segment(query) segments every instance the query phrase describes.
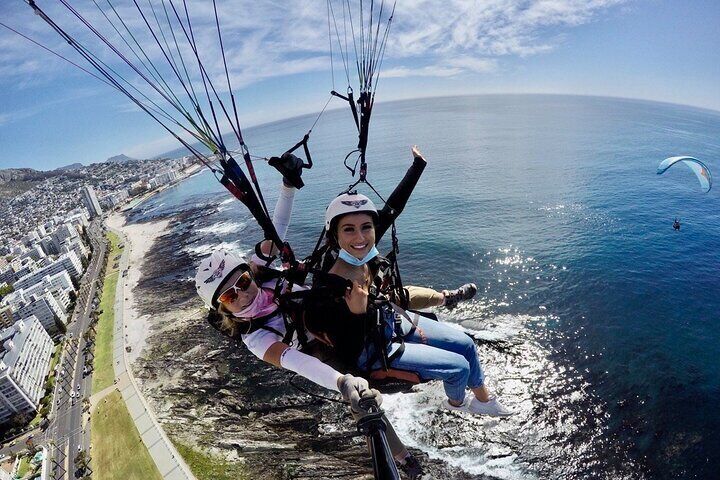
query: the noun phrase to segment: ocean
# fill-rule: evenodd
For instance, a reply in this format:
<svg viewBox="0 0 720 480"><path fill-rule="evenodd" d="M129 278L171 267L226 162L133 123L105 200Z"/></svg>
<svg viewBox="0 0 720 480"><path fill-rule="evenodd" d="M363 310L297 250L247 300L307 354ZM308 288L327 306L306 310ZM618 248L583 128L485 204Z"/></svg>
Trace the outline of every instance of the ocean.
<svg viewBox="0 0 720 480"><path fill-rule="evenodd" d="M374 109L368 149L368 179L381 195L388 195L411 163L410 146L417 144L429 163L404 213L397 223L404 283L449 289L472 280L480 287L476 298L453 311L438 310L442 319L475 336L490 388L518 413L507 421L450 414L437 409L443 396L440 384L425 384L412 393L386 396L384 406L405 442L481 478L717 478L720 463L720 187L703 194L692 172L680 164L659 177L655 172L659 161L672 155L694 155L720 176L720 112L667 104L613 98L541 95L493 95L424 99L376 104ZM177 274L190 279L199 260L218 245L249 252L262 235L247 212L207 171L155 196L134 211L130 221L141 222L199 209L207 214L190 216L195 233L181 247L192 260ZM302 174L307 186L298 192L288 238L299 256L309 255L321 230L324 208L333 197L354 181L341 162L358 142L348 108L326 111L309 137L315 166ZM301 138L316 118L310 115L248 129L243 133L253 155L276 156ZM255 162L269 207L274 204L281 177L260 160ZM678 233L671 226L676 216L683 225ZM360 185L360 192L373 196L369 189Z"/></svg>

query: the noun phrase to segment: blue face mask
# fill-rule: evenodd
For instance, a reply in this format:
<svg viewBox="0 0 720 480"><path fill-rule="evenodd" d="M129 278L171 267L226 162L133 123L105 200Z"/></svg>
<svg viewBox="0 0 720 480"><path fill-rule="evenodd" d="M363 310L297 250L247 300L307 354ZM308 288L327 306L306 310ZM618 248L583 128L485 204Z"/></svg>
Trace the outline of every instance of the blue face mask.
<svg viewBox="0 0 720 480"><path fill-rule="evenodd" d="M339 252L339 258L351 265L356 266L362 266L377 256L380 253L374 245L371 250L366 254L364 258L358 259L350 254L345 250L341 248Z"/></svg>

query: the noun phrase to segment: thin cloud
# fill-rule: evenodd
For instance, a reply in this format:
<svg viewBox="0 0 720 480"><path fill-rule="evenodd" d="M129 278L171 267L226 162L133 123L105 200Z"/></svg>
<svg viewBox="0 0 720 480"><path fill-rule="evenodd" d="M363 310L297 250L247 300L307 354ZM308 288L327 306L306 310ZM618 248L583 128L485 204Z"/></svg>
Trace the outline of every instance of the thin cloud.
<svg viewBox="0 0 720 480"><path fill-rule="evenodd" d="M561 45L563 31L592 21L612 7L622 4L627 0L398 0L394 21L386 52L387 69L383 74L388 77L413 76L452 76L468 73L482 74L496 70L502 58L512 56L524 57L548 52ZM228 66L234 87L239 88L272 78L304 73L328 71L330 65L326 3L320 0L300 2L229 0L218 5ZM48 54L4 30L0 36L0 75L4 84L17 88L26 85L17 79L35 76L34 82L52 83L58 76L67 74L67 65L56 59L48 60ZM219 87L224 86L224 67L217 43L214 14L211 2L192 2L189 7L198 49L209 73ZM78 59L21 1L11 6L2 6L4 20L47 45L51 45L72 58ZM79 28L68 12L58 5L43 5L52 17L56 18L85 44L92 47L102 59L127 70L107 48L83 27ZM122 47L129 59L136 60L98 9L86 7L81 12L115 44ZM132 29L144 30L143 20L131 3L116 8ZM165 63L162 51L147 34L140 40L153 62ZM155 2L155 12L163 25L165 15L162 3ZM185 60L194 61L193 53L185 46L180 48ZM122 30L112 11L106 8L105 13ZM334 1L339 22L343 2ZM175 50L170 31L165 32L171 50ZM150 23L154 22L151 9L143 6ZM181 28L176 28L175 33L185 45ZM174 13L168 6L168 14L175 23Z"/></svg>
<svg viewBox="0 0 720 480"><path fill-rule="evenodd" d="M550 51L558 45L558 34L562 28L574 27L589 22L610 8L625 2L625 0L536 0L532 1L490 0L483 1L451 0L440 2L433 0L400 0L397 9L402 15L398 14L394 32L394 41L388 47L388 53L401 58L409 56L430 56L437 59L449 56L465 55L479 58L491 56L498 57L511 55L522 56L533 55Z"/></svg>

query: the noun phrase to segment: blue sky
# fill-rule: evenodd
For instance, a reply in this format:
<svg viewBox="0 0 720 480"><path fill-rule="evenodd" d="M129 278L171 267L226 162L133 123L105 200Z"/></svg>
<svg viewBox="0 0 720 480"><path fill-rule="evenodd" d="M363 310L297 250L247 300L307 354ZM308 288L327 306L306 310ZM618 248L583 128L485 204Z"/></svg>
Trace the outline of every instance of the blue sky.
<svg viewBox="0 0 720 480"><path fill-rule="evenodd" d="M548 93L602 95L647 99L720 110L720 0L525 0L519 1L399 0L376 98L380 101L426 96L495 93ZM0 168L27 167L45 170L76 162L87 164L121 153L140 158L155 155L176 148L175 140L120 94L0 26ZM326 101L331 82L325 0L282 2L227 0L219 2L234 91L240 105L240 122L244 127L320 110ZM79 62L83 62L22 1L0 2L0 21ZM110 62L118 62L112 55L103 54L98 42L81 31L66 10L49 0L37 3ZM191 11L201 47L214 40L208 1L192 0ZM98 26L109 29L90 2L77 2ZM113 1L137 27L141 20L128 9L129 0ZM344 73L335 70L335 86L342 92L346 83Z"/></svg>

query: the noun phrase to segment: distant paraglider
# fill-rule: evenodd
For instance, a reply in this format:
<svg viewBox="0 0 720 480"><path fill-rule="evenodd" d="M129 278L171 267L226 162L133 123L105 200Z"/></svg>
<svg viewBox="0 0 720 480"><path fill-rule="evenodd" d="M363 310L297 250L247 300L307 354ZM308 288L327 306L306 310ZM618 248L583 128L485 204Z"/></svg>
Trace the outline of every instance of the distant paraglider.
<svg viewBox="0 0 720 480"><path fill-rule="evenodd" d="M696 158L688 156L675 156L664 159L658 166L657 171L658 175L662 174L671 167L677 163L681 162L693 171L698 179L703 190L706 194L711 189L712 183L712 176L707 166Z"/></svg>
<svg viewBox="0 0 720 480"><path fill-rule="evenodd" d="M680 221L676 218L675 217L673 224L673 228L675 231L679 231L681 227Z"/></svg>

